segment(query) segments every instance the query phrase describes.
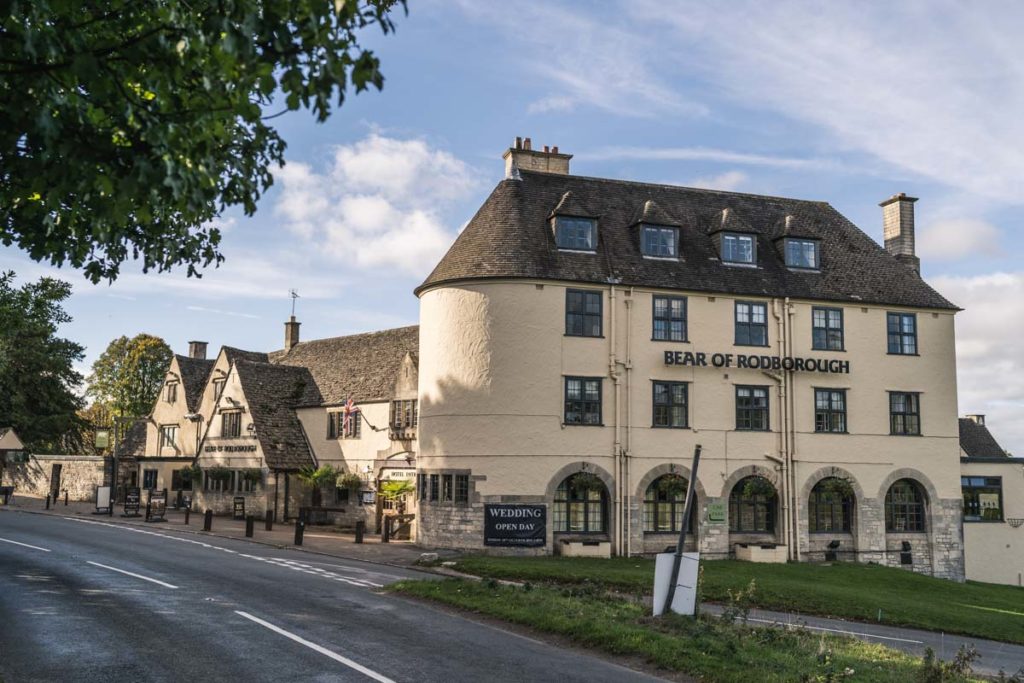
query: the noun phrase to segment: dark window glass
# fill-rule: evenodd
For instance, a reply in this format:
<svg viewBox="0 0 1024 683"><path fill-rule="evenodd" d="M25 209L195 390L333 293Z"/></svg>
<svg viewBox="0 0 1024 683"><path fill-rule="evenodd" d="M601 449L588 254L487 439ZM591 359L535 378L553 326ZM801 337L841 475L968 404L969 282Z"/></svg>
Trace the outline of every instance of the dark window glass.
<svg viewBox="0 0 1024 683"><path fill-rule="evenodd" d="M236 438L240 436L241 432L241 412L226 412L222 414L222 432L221 436L225 438Z"/></svg>
<svg viewBox="0 0 1024 683"><path fill-rule="evenodd" d="M656 340L677 341L687 341L687 299L682 297L654 296L653 301L653 323L652 338Z"/></svg>
<svg viewBox="0 0 1024 683"><path fill-rule="evenodd" d="M826 389L815 389L815 432L837 432L841 433L847 431L846 409L846 390Z"/></svg>
<svg viewBox="0 0 1024 683"><path fill-rule="evenodd" d="M455 489L455 504L464 504L469 502L469 475L455 475L454 479Z"/></svg>
<svg viewBox="0 0 1024 683"><path fill-rule="evenodd" d="M826 350L835 351L844 349L843 309L814 307L812 311L812 345L815 350Z"/></svg>
<svg viewBox="0 0 1024 683"><path fill-rule="evenodd" d="M735 305L735 345L741 345L768 346L767 321L767 306L763 303L738 301Z"/></svg>
<svg viewBox="0 0 1024 683"><path fill-rule="evenodd" d="M164 425L160 427L160 438L159 440L161 448L175 448L178 426L176 425Z"/></svg>
<svg viewBox="0 0 1024 683"><path fill-rule="evenodd" d="M916 314L892 313L887 313L888 352L892 354L913 355L918 354L916 319Z"/></svg>
<svg viewBox="0 0 1024 683"><path fill-rule="evenodd" d="M736 386L736 430L744 430L765 431L769 429L768 387L744 386Z"/></svg>
<svg viewBox="0 0 1024 683"><path fill-rule="evenodd" d="M903 392L890 392L890 405L891 435L920 435L920 407L919 394Z"/></svg>
<svg viewBox="0 0 1024 683"><path fill-rule="evenodd" d="M606 487L601 485L597 488L579 485L576 475L572 475L562 482L556 490L553 509L553 531L558 532L586 533L606 531L607 526L607 508L608 496Z"/></svg>
<svg viewBox="0 0 1024 683"><path fill-rule="evenodd" d="M176 401L178 384L177 382L171 382L166 384L165 400L169 403L173 403Z"/></svg>
<svg viewBox="0 0 1024 683"><path fill-rule="evenodd" d="M417 484L418 500L426 500L427 494L427 475L423 473L419 473L417 476Z"/></svg>
<svg viewBox="0 0 1024 683"><path fill-rule="evenodd" d="M677 228L644 225L642 229L641 236L641 249L643 255L650 256L674 258L678 256L678 232Z"/></svg>
<svg viewBox="0 0 1024 683"><path fill-rule="evenodd" d="M143 484L142 488L147 489L155 489L157 485L157 470L153 469L148 469L143 471Z"/></svg>
<svg viewBox="0 0 1024 683"><path fill-rule="evenodd" d="M722 234L722 260L726 262L737 263L754 263L755 253L755 239L753 235L749 235L729 233Z"/></svg>
<svg viewBox="0 0 1024 683"><path fill-rule="evenodd" d="M729 496L729 527L731 532L764 533L773 533L775 522L776 495L774 487L767 479L757 476L751 476L743 479L734 486Z"/></svg>
<svg viewBox="0 0 1024 683"><path fill-rule="evenodd" d="M963 503L963 513L965 521L1003 521L1002 482L1001 477L991 477L963 476L962 481Z"/></svg>
<svg viewBox="0 0 1024 683"><path fill-rule="evenodd" d="M885 513L886 531L895 533L906 532L925 532L925 500L923 491L918 483L909 479L901 479L894 483L886 494L885 503Z"/></svg>
<svg viewBox="0 0 1024 683"><path fill-rule="evenodd" d="M453 475L442 475L441 480L442 489L441 490L441 502L453 502Z"/></svg>
<svg viewBox="0 0 1024 683"><path fill-rule="evenodd" d="M786 265L790 267L810 269L818 269L819 265L818 242L814 240L790 239L786 239L785 244L785 253Z"/></svg>
<svg viewBox="0 0 1024 683"><path fill-rule="evenodd" d="M567 293L566 300L566 335L577 336L598 337L602 336L602 292L570 289Z"/></svg>
<svg viewBox="0 0 1024 683"><path fill-rule="evenodd" d="M657 479L647 487L644 499L644 507L643 528L645 532L655 533L662 532L678 532L682 526L685 509L686 490L668 490L662 483L669 479L675 479L677 475L666 475ZM690 523L688 531L693 532L695 528L695 521L696 515L691 515Z"/></svg>
<svg viewBox="0 0 1024 683"><path fill-rule="evenodd" d="M417 402L414 398L413 400L396 400L392 401L391 406L389 422L392 429L400 429L416 427L418 423L418 407Z"/></svg>
<svg viewBox="0 0 1024 683"><path fill-rule="evenodd" d="M688 384L681 382L653 382L653 427L688 428Z"/></svg>
<svg viewBox="0 0 1024 683"><path fill-rule="evenodd" d="M834 477L829 477L818 482L812 490L809 499L809 531L813 533L827 532L840 533L851 533L853 508L853 496L847 492L843 492L836 484L840 481Z"/></svg>
<svg viewBox="0 0 1024 683"><path fill-rule="evenodd" d="M431 473L429 482L430 486L429 497L429 501L438 501L439 495L440 479L440 475Z"/></svg>
<svg viewBox="0 0 1024 683"><path fill-rule="evenodd" d="M171 489L173 490L192 491L192 483L191 479L185 480L182 474L183 470L181 469L176 469L172 471L172 480Z"/></svg>
<svg viewBox="0 0 1024 683"><path fill-rule="evenodd" d="M219 380L214 380L213 384L214 390L214 400L218 401L221 396L222 396L225 385L225 379L221 379Z"/></svg>
<svg viewBox="0 0 1024 683"><path fill-rule="evenodd" d="M602 424L601 378L594 378L565 377L565 403L564 424L571 425L598 425Z"/></svg>
<svg viewBox="0 0 1024 683"><path fill-rule="evenodd" d="M568 217L560 216L556 219L556 243L559 248L564 249L591 251L596 250L597 238L596 220L586 218Z"/></svg>
<svg viewBox="0 0 1024 683"><path fill-rule="evenodd" d="M335 504L348 504L350 500L350 496L351 492L348 487L336 487L335 494Z"/></svg>

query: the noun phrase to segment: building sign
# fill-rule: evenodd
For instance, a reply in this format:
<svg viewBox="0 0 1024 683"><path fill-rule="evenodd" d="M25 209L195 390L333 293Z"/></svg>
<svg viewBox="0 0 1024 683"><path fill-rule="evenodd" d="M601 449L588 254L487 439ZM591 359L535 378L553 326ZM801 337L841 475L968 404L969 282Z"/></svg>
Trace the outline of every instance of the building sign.
<svg viewBox="0 0 1024 683"><path fill-rule="evenodd" d="M204 449L205 452L256 452L257 448L256 444L231 445L217 444L207 444Z"/></svg>
<svg viewBox="0 0 1024 683"><path fill-rule="evenodd" d="M397 469L387 468L382 470L380 479L392 481L399 480L411 480L415 479L416 469Z"/></svg>
<svg viewBox="0 0 1024 683"><path fill-rule="evenodd" d="M726 504L722 502L716 502L707 504L707 518L709 522L716 523L724 523L726 520Z"/></svg>
<svg viewBox="0 0 1024 683"><path fill-rule="evenodd" d="M485 504L484 509L485 522L484 529L484 545L489 546L522 547L543 547L546 543L546 505Z"/></svg>
<svg viewBox="0 0 1024 683"><path fill-rule="evenodd" d="M765 355L747 354L713 353L681 351L664 351L664 361L666 365L725 368L756 369L777 371L814 372L837 374L850 374L850 362L835 359L817 358L783 357Z"/></svg>

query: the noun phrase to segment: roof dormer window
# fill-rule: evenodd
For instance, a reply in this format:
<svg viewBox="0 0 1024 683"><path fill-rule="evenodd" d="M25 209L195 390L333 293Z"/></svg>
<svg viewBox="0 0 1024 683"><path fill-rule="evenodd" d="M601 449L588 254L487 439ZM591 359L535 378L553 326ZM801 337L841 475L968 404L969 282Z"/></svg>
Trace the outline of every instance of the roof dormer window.
<svg viewBox="0 0 1024 683"><path fill-rule="evenodd" d="M654 225L641 225L641 251L644 256L668 258L678 258L679 252L678 228Z"/></svg>
<svg viewBox="0 0 1024 683"><path fill-rule="evenodd" d="M559 249L582 251L596 251L597 241L597 225L595 219L569 216L555 216L554 221L556 244Z"/></svg>
<svg viewBox="0 0 1024 683"><path fill-rule="evenodd" d="M818 240L788 238L785 241L785 259L787 267L816 270L820 268L820 260L819 245Z"/></svg>
<svg viewBox="0 0 1024 683"><path fill-rule="evenodd" d="M754 235L738 233L732 233L724 232L721 237L721 258L723 262L743 264L754 264L756 255L755 239Z"/></svg>

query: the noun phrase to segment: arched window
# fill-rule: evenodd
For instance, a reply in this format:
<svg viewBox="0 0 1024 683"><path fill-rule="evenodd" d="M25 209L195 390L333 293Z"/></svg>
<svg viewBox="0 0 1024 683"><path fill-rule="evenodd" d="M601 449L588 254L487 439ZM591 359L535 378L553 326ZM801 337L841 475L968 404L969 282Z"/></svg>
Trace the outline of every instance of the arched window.
<svg viewBox="0 0 1024 683"><path fill-rule="evenodd" d="M776 502L777 498L774 486L762 476L751 476L743 479L734 486L730 494L729 505L729 524L731 532L768 533L775 533Z"/></svg>
<svg viewBox="0 0 1024 683"><path fill-rule="evenodd" d="M553 509L554 532L585 533L601 533L607 531L607 507L608 497L607 488L597 476L589 473L578 473L565 478L556 490Z"/></svg>
<svg viewBox="0 0 1024 683"><path fill-rule="evenodd" d="M666 532L679 532L684 514L685 502L688 483L686 479L679 475L669 474L657 478L647 487L644 498L644 531L649 533ZM696 513L691 515L688 532L694 532Z"/></svg>
<svg viewBox="0 0 1024 683"><path fill-rule="evenodd" d="M818 482L812 489L809 499L809 532L814 533L828 532L837 533L847 533L851 532L854 496L850 485L846 480L835 477L826 477Z"/></svg>
<svg viewBox="0 0 1024 683"><path fill-rule="evenodd" d="M887 492L885 500L885 519L887 532L925 532L925 495L919 483L910 479L902 479L895 482Z"/></svg>

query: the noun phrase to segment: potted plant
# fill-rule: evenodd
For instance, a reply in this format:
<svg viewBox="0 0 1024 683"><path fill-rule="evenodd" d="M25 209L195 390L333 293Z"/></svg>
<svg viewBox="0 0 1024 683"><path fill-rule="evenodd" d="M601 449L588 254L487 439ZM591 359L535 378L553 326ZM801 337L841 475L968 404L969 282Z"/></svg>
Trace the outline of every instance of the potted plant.
<svg viewBox="0 0 1024 683"><path fill-rule="evenodd" d="M337 487L345 489L353 492L357 492L363 487L363 479L357 474L352 472L348 472L340 475L337 479L336 483Z"/></svg>
<svg viewBox="0 0 1024 683"><path fill-rule="evenodd" d="M334 468L329 465L323 465L318 468L310 466L301 469L298 474L300 481L311 489L312 495L312 507L317 508L322 506L322 490L324 486L333 482L337 481L338 473Z"/></svg>
<svg viewBox="0 0 1024 683"><path fill-rule="evenodd" d="M685 477L675 473L671 473L663 476L659 479L657 488L659 492L664 494L670 499L686 495L688 488L688 482Z"/></svg>
<svg viewBox="0 0 1024 683"><path fill-rule="evenodd" d="M196 462L191 465L183 469L181 473L182 482L188 484L195 486L200 484L202 480L202 470Z"/></svg>

